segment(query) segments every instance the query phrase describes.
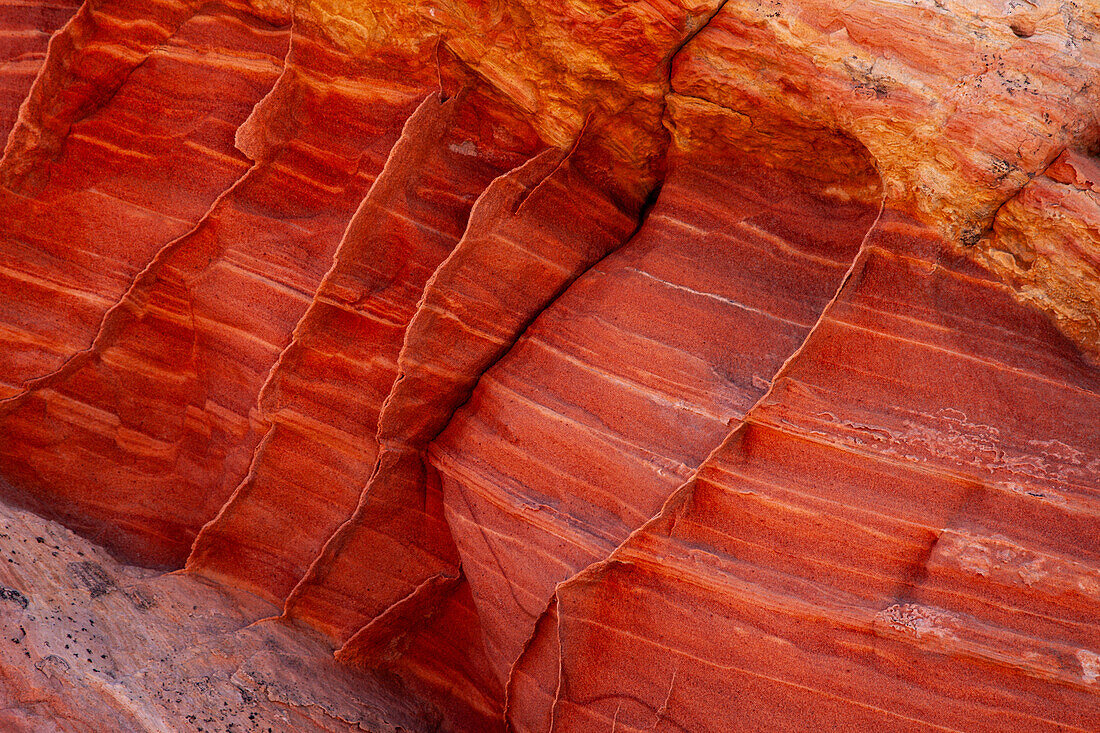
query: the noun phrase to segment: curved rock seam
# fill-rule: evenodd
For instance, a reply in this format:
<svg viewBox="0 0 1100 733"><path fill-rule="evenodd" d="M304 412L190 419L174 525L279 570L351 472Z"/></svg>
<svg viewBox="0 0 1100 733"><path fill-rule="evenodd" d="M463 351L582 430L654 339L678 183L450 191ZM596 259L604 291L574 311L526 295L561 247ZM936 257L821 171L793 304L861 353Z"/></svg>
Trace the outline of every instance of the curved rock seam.
<svg viewBox="0 0 1100 733"><path fill-rule="evenodd" d="M52 61L57 58L61 38L80 24L86 22L94 29L100 26L94 16L97 11L91 8L92 0L85 0L81 7L68 22L51 37L45 59L25 100L20 106L16 121L9 133L0 161L0 185L7 185L11 176L24 176L31 166L24 164L18 172L6 170L12 163L11 158L16 152L17 138L23 130L30 131L34 146L23 151L29 154L50 154L62 145L73 125L109 103L119 92L133 73L147 62L153 51L160 47L178 31L180 27L198 12L198 5L193 0L184 6L190 11L189 15L180 18L168 28L159 27L163 32L163 38L157 43L142 50L142 60L130 67L121 77L114 80L115 84L92 110L85 110L84 114L67 121L64 132L55 140L47 140L48 144L44 151L41 144L43 140L42 128L30 125L31 108L37 98L46 93L42 90ZM58 59L55 63L66 66L68 62ZM84 46L73 49L80 52Z"/></svg>
<svg viewBox="0 0 1100 733"><path fill-rule="evenodd" d="M558 590L571 583L593 575L612 564L622 562L617 557L626 545L653 526L670 517L690 501L697 475L748 425L753 412L769 398L776 384L803 352L858 271L863 267L868 255L870 238L876 230L885 210L887 196L884 191L876 218L864 235L858 251L836 290L797 349L790 354L770 381L767 390L758 399L741 420L692 472L689 478L671 493L659 512L629 534L605 559L589 565L568 579L557 584L547 607L535 622L535 631L553 607L557 605ZM512 663L505 685L505 722L509 730L514 730L509 717L514 675L534 639L534 630L525 645L523 654ZM560 622L557 626L559 653L559 674L558 683L551 709L551 733L554 729L555 713L563 682L562 654L564 649Z"/></svg>
<svg viewBox="0 0 1100 733"><path fill-rule="evenodd" d="M0 417L17 408L31 395L65 380L102 352L107 342L127 323L128 317L138 314L137 302L155 283L165 261L188 239L205 226L207 222L224 199L230 195L250 177L260 164L255 164L216 198L202 218L189 231L165 244L138 274L120 300L105 312L93 341L88 347L72 355L54 372L27 381L22 392L0 400Z"/></svg>
<svg viewBox="0 0 1100 733"><path fill-rule="evenodd" d="M400 172L394 170L394 160L403 160L412 130L433 110L429 109L434 101L439 107L454 104L449 100L443 100L440 92L433 92L426 97L404 124L401 135L388 156L386 162L350 219L332 258L331 266L315 291L310 304L298 319L289 342L281 351L277 360L272 364L256 398L257 419L266 424L263 438L254 449L248 474L244 477L214 517L204 525L193 541L191 551L185 567L196 571L196 552L222 518L244 499L255 481L257 464L273 434L275 421L269 419L265 399L281 371L285 357L299 346L304 325L315 311L318 295L332 279L342 259L345 245L349 238L362 224L362 220L369 215L378 198L387 196L401 183Z"/></svg>
<svg viewBox="0 0 1100 733"><path fill-rule="evenodd" d="M245 183L262 162L254 157L253 165L214 199L204 213L187 232L164 244L154 255L144 268L139 271L119 300L105 312L90 345L86 348L71 355L53 372L24 382L22 392L0 400L0 416L16 409L33 393L48 388L72 375L103 349L104 343L117 331L125 317L123 309L131 306L147 290L155 283L164 261L179 247L180 243L192 236L202 229L224 200ZM242 131L253 128L259 110L277 90L287 68L286 63L293 47L294 30L292 25L282 71L267 93L256 102L252 111L237 130L234 145L243 153L252 157L240 139ZM4 158L0 160L0 172L9 151L5 150ZM51 47L61 30L51 40ZM70 22L76 21L79 13Z"/></svg>
<svg viewBox="0 0 1100 733"><path fill-rule="evenodd" d="M16 118L4 140L4 144L0 151L0 170L3 170L3 161L7 156L9 146L13 145L13 134L15 130L21 123L25 122L26 118L30 113L29 108L35 88L40 86L42 82L40 80L50 58L55 52L54 48L55 40L64 33L67 33L88 0L85 0L69 20L52 33L47 44L46 54L41 65L36 73L33 81L18 109Z"/></svg>
<svg viewBox="0 0 1100 733"><path fill-rule="evenodd" d="M282 611L282 617L290 618L290 610L297 598L301 596L310 582L321 576L325 564L329 563L346 543L354 529L367 504L370 482L380 470L380 461L376 459L371 478L364 487L355 510L349 518L339 526L327 541L303 577L285 599ZM471 223L475 222L481 207L496 196L496 189L501 187L519 171L551 151L546 151L494 179L478 198L471 210L467 228L468 232ZM433 288L442 271L452 262L462 245L461 240L434 272L425 285L425 293ZM394 389L405 377L400 371L380 411L380 422L394 396ZM417 314L424 303L424 295L417 307ZM402 347L402 353L407 347L407 340ZM417 319L415 314L409 326ZM401 361L400 354L398 360L399 365Z"/></svg>

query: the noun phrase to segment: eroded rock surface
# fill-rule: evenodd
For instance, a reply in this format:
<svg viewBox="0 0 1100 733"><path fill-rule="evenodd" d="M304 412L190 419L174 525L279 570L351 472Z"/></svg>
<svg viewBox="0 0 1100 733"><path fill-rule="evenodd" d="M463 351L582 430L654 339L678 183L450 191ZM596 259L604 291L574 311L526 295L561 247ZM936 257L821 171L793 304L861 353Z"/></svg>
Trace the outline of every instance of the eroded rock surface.
<svg viewBox="0 0 1100 733"><path fill-rule="evenodd" d="M0 613L3 619L2 670L0 726L9 731L88 730L148 731L406 731L427 730L434 726L432 715L392 682L350 672L333 661L325 642L268 620L274 608L259 598L185 574L168 575L119 564L101 548L57 525L22 510L0 509Z"/></svg>
<svg viewBox="0 0 1100 733"><path fill-rule="evenodd" d="M444 0L17 1L0 3L0 212L0 558L0 726L17 730L888 730L1093 731L1100 723L1100 4L1002 1Z"/></svg>

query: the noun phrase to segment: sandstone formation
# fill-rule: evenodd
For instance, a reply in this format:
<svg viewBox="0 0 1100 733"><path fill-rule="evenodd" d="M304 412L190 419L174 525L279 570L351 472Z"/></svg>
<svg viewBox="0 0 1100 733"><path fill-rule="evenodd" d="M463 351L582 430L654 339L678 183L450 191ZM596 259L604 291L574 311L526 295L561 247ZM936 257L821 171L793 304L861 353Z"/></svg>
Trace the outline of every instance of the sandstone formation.
<svg viewBox="0 0 1100 733"><path fill-rule="evenodd" d="M0 645L0 727L13 730L727 731L731 730L1098 731L1100 726L1100 4L1089 0L753 0L209 0L15 0L0 5L0 513L0 609L9 641Z"/></svg>
<svg viewBox="0 0 1100 733"><path fill-rule="evenodd" d="M51 35L61 27L80 7L79 2L66 0L55 3L16 0L12 0L0 6L3 19L5 38L3 45L3 55L0 59L0 81L3 100L0 105L0 133L6 137L15 123L19 107L25 98L41 67Z"/></svg>
<svg viewBox="0 0 1100 733"><path fill-rule="evenodd" d="M4 508L1 533L7 562L1 570L0 611L4 618L2 711L0 725L5 730L121 731L160 730L400 731L438 724L438 716L402 689L350 671L332 660L325 644L272 621L253 622L271 614L272 607L251 595L213 586L195 575L169 575L118 564L102 549L28 512Z"/></svg>

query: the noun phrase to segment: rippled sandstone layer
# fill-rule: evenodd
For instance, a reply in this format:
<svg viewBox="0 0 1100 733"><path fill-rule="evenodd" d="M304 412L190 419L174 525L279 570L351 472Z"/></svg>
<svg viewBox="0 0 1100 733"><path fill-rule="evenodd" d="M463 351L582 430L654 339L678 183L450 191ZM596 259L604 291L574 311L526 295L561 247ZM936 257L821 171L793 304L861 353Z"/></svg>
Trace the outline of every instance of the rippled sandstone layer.
<svg viewBox="0 0 1100 733"><path fill-rule="evenodd" d="M0 660L0 708L12 730L641 730L1094 730L1100 727L1100 47L1100 3L610 0L214 2L85 0L84 5L24 0L0 7L0 462L8 568L0 598L11 640Z"/></svg>

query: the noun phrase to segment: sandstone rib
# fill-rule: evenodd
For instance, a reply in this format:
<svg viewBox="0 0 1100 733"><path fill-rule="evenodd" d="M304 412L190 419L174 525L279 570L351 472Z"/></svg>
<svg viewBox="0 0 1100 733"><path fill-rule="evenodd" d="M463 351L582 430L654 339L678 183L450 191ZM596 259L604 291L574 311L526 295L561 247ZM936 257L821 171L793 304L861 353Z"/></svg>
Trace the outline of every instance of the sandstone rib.
<svg viewBox="0 0 1100 733"><path fill-rule="evenodd" d="M16 122L19 109L42 67L52 34L67 23L81 4L75 0L6 0L0 7L0 139L5 141Z"/></svg>
<svg viewBox="0 0 1100 733"><path fill-rule="evenodd" d="M730 715L777 730L799 730L798 708L812 704L820 721L889 719L896 730L1000 730L1005 724L1035 730L1091 730L1100 711L1088 687L1095 636L1086 599L1086 558L1095 557L1094 481L1081 483L1073 455L1096 437L1090 427L1100 386L1052 327L1012 302L999 284L937 250L937 237L890 215L869 242L862 264L808 343L757 408L655 519L600 564L556 588L557 645L537 641L528 648L526 684L541 692L525 720L553 719L562 726L615 718L626 730L659 718L688 730L717 730ZM994 379L1033 385L1012 393L1060 405L1058 427L996 404L1009 391L997 388L957 399L992 370ZM677 689L705 690L735 677L756 695L723 699L706 711L685 709L666 685L674 674ZM951 386L906 377L902 370L931 369L949 346L977 356ZM577 667L597 646L609 666L642 653L659 675L610 683L598 666ZM990 471L973 463L982 435L1008 435L1008 420L1016 437ZM1027 340L1029 354L1044 353L1040 374L1014 366L1020 352L1008 335ZM875 367L837 373L836 351L874 358ZM708 628L690 639L673 631L685 611ZM625 593L635 600L627 616L599 599ZM921 663L882 668L882 661L913 658L913 645L926 653ZM872 386L925 384L923 392L881 393ZM822 412L820 400L833 388L850 397ZM965 407L966 413L935 408L938 398ZM852 327L869 317L877 323L872 333ZM779 525L791 541L778 545L771 539ZM913 277L933 279L935 287L915 287ZM824 664L838 673L825 677L816 673ZM560 657L558 677L545 674Z"/></svg>
<svg viewBox="0 0 1100 733"><path fill-rule="evenodd" d="M503 682L557 583L603 557L658 510L663 502L757 400L785 359L798 347L845 274L878 210L873 203L841 198L839 190L865 191L875 173L855 159L853 181L817 181L769 177L732 157L723 161L721 148L703 148L696 153L675 152L659 200L636 237L581 278L526 331L519 344L481 380L471 399L431 447L432 462L442 475L448 518L485 625L490 658ZM803 228L806 210L831 225ZM685 318L696 325L690 337L678 328ZM703 208L696 203L705 189L713 205ZM821 193L831 186L836 197Z"/></svg>
<svg viewBox="0 0 1100 733"><path fill-rule="evenodd" d="M424 465L420 450L445 425L485 368L509 348L528 321L574 278L629 235L635 222L566 162L559 166L561 153L546 153L494 182L476 203L463 239L431 279L407 331L398 364L399 373L379 417L379 440L383 453L354 516L329 543L322 557L287 602L287 614L302 620L326 618L327 630L344 639L378 613L373 594L381 587L368 579L387 562L376 555L378 542L429 546L426 557L439 557L443 547L454 548L438 502L424 482L433 469ZM377 599L385 607L442 568L432 564L403 582L399 594ZM570 207L583 195L590 220L581 224L575 221ZM432 510L421 519L407 517L390 530L393 515ZM416 520L437 528L438 540L426 528L414 529ZM491 312L496 317L483 319L476 314Z"/></svg>
<svg viewBox="0 0 1100 733"><path fill-rule="evenodd" d="M350 516L375 463L378 414L395 375L402 336L430 275L459 239L474 200L493 177L528 152L535 136L516 134L508 146L484 137L482 110L488 102L481 90L468 88L444 101L437 92L429 95L407 121L401 137L346 230L331 267L262 390L257 411L270 426L248 476L213 522L198 536L187 568L245 586L280 603L304 574L336 527ZM354 410L343 400L339 384L358 398ZM315 464L303 471L303 456Z"/></svg>
<svg viewBox="0 0 1100 733"><path fill-rule="evenodd" d="M193 232L175 242L160 258L158 269L117 313L119 322L104 327L113 335L85 363L61 381L34 392L4 420L10 438L3 447L11 473L40 489L19 499L38 507L51 494L60 501L58 512L88 531L101 532L107 524L120 555L147 563L178 566L185 559L195 534L216 512L243 477L260 436L251 421L257 394L324 275L346 223L380 169L405 120L423 97L414 77L394 67L366 63L344 66L345 57L316 29L299 21L284 74L242 133L246 145L260 160ZM120 469L93 494L68 493L75 475L104 476L95 462L85 463L83 456L94 454ZM111 517L119 495L137 493L148 498L121 523ZM350 84L356 80L378 80L377 92ZM181 513L167 522L159 507L167 506ZM274 117L296 119L296 124L267 124ZM413 57L410 70L424 69L422 61ZM335 66L346 76L326 77ZM51 417L39 423L37 416L45 409Z"/></svg>
<svg viewBox="0 0 1100 733"><path fill-rule="evenodd" d="M90 346L108 310L115 306L162 247L190 230L219 195L243 175L250 164L233 146L233 133L277 78L286 50L286 30L255 17L240 3L211 4L197 12L182 2L162 5L163 18L149 18L150 37L135 38L125 20L132 9L106 2L89 4L55 38L0 165L0 214L7 222L0 239L3 256L0 290L12 303L5 309L0 326L4 347L0 362L0 396L9 399L22 395L37 380L58 370L75 354ZM204 93L212 82L223 91L216 99ZM187 173L197 168L209 172L199 180ZM51 314L66 313L63 327Z"/></svg>
<svg viewBox="0 0 1100 733"><path fill-rule="evenodd" d="M0 0L0 499L0 546L0 729L27 730L478 731L1091 731L1100 729L1100 1L1094 0L568 0L83 0Z"/></svg>

